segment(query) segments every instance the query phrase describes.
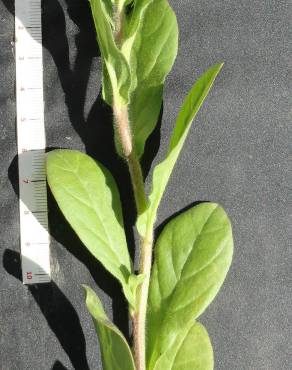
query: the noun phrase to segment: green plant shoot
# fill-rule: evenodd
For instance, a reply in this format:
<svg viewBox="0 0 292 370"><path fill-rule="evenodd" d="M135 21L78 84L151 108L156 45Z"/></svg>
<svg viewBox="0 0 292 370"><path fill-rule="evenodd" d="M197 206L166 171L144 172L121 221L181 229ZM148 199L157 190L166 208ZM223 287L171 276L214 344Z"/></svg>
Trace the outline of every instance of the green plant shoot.
<svg viewBox="0 0 292 370"><path fill-rule="evenodd" d="M119 190L111 173L100 163L83 153L73 150L62 149L49 152L47 156L47 179L51 190L63 214L87 249L119 282L129 306L129 316L132 322L132 340L129 344L122 333L108 318L99 299L90 287L84 286L87 307L92 317L99 339L104 370L212 370L214 366L212 345L206 329L197 320L215 297L224 281L232 260L233 244L231 224L224 210L216 203L202 203L181 213L167 224L156 241L153 236L157 212L167 184L195 116L206 98L222 66L218 63L206 71L194 84L184 101L178 115L165 159L153 169L151 193L146 193L140 159L144 152L146 142L157 123L162 104L164 81L171 69L177 53L178 31L176 17L167 0L89 0L102 59L102 93L104 101L112 107L116 153L127 162L137 211L136 227L140 236L140 260L138 270L134 269L129 253L125 234Z"/></svg>

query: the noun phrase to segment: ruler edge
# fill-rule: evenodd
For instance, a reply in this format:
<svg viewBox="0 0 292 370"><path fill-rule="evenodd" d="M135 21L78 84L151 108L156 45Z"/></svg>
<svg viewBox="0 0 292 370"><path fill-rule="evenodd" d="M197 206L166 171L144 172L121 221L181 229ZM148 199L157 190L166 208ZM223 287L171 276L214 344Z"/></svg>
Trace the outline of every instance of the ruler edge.
<svg viewBox="0 0 292 370"><path fill-rule="evenodd" d="M30 282L26 277L24 268L24 259L27 258L23 253L24 249L23 232L21 226L23 217L22 208L28 208L21 199L21 179L20 175L21 161L20 156L22 152L19 142L20 123L19 110L19 79L20 71L18 57L19 50L18 43L18 26L23 25L24 26L17 16L19 10L18 6L22 3L29 5L30 0L15 0L14 3L15 8L14 17L14 32L15 64L15 88L16 110L16 137L17 141L18 171L18 175L19 197L18 201L19 213L19 228L20 232L19 236L21 272L22 280L22 284L25 285L47 284L52 281L51 276L50 235L49 228L47 229L43 228L48 238L47 249L48 247L48 258L49 270L46 281L34 281ZM42 31L40 38L40 59L39 64L41 68L41 78L40 83L43 87L41 92L42 96L41 119L44 130L44 143L43 148L38 149L44 151L44 155L46 152L46 140L45 131L44 108L45 104L44 99L43 60ZM39 4L40 12L41 13L42 0L37 0ZM46 215L48 221L48 203L46 203ZM40 16L39 22L41 30L42 30L42 19ZM47 198L47 185L45 181L46 200ZM38 264L36 262L32 261L32 263ZM36 0L33 1L36 3Z"/></svg>

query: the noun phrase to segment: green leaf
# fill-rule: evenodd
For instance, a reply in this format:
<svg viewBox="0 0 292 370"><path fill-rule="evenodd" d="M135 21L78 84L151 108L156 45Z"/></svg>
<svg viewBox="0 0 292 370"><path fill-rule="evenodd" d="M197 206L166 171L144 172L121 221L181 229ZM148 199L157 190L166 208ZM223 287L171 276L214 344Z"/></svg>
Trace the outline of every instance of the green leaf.
<svg viewBox="0 0 292 370"><path fill-rule="evenodd" d="M155 127L158 120L162 102L163 88L163 83L173 64L177 53L178 39L178 30L176 16L166 0L155 0L151 2L144 1L142 10L139 5L134 8L132 17L127 30L129 36L123 46L122 50L127 57L127 54L131 68L132 81L131 90L132 90L129 113L136 152L140 158L144 151L145 142Z"/></svg>
<svg viewBox="0 0 292 370"><path fill-rule="evenodd" d="M143 282L145 278L145 275L143 274L139 274L137 275L134 274L130 275L128 282L129 287L131 290L134 297L136 298L137 289Z"/></svg>
<svg viewBox="0 0 292 370"><path fill-rule="evenodd" d="M115 4L115 0L102 0L105 7L105 13L104 13L109 23L112 27L114 26L113 19L113 13Z"/></svg>
<svg viewBox="0 0 292 370"><path fill-rule="evenodd" d="M146 86L140 88L142 89L137 88L133 94L131 100L129 112L131 128L133 133L133 138L135 150L139 159L143 155L145 147L146 142L148 138L154 129L158 121L159 116L161 108L163 93L163 83L159 86Z"/></svg>
<svg viewBox="0 0 292 370"><path fill-rule="evenodd" d="M213 350L209 336L203 325L193 320L190 323L177 332L170 345L161 355L157 360L154 365L147 368L149 370L153 369L158 370L213 370L214 364Z"/></svg>
<svg viewBox="0 0 292 370"><path fill-rule="evenodd" d="M104 2L103 0L89 0L95 25L98 42L103 59L103 67L104 71L103 76L103 95L107 103L111 105L113 98L120 105L124 105L128 103L131 83L131 78L129 66L124 56L115 43L113 31L113 16L111 12L112 8L109 1Z"/></svg>
<svg viewBox="0 0 292 370"><path fill-rule="evenodd" d="M147 323L148 341L148 361L150 365L149 369L156 369L155 364L164 353L168 353L168 348L173 345L177 347L176 342L182 333L182 328L187 328L191 321L200 316L217 294L225 278L231 263L233 248L233 243L231 225L227 215L221 207L213 203L201 203L176 217L166 225L156 243L155 258L151 278L149 294ZM162 366L161 370L169 370Z"/></svg>
<svg viewBox="0 0 292 370"><path fill-rule="evenodd" d="M134 305L134 297L128 283L132 270L132 266L127 246L123 224L123 220L119 194L115 181L109 172L101 165L85 154L74 150L55 150L47 153L47 177L50 188L63 214L83 243L96 259L100 261L107 270L111 273L119 280L123 287L124 292L131 305Z"/></svg>
<svg viewBox="0 0 292 370"><path fill-rule="evenodd" d="M166 0L142 0L133 2L132 10L124 14L121 46L117 47L113 37L114 21L113 6L110 0L90 0L98 37L98 41L103 55L103 73L102 82L103 98L109 105L113 104L112 98L116 90L122 96L121 105L129 103L129 115L136 154L141 157L144 151L145 142L155 127L158 120L162 102L163 88L163 83L173 64L177 53L178 35L176 16ZM125 82L125 89L120 91L120 87L116 85L116 81ZM117 138L115 138L117 153L122 155ZM120 9L130 1L116 3ZM104 18L104 23L99 19Z"/></svg>
<svg viewBox="0 0 292 370"><path fill-rule="evenodd" d="M137 226L139 232L142 237L145 237L147 230L151 229L156 219L157 210L172 171L186 138L192 122L209 92L223 64L217 64L204 73L194 85L185 100L179 113L171 139L167 155L165 160L155 167L153 174L152 192L149 198L149 207L138 217Z"/></svg>
<svg viewBox="0 0 292 370"><path fill-rule="evenodd" d="M115 325L110 321L105 312L99 299L91 288L84 285L86 296L86 305L92 317L99 339L102 357L103 370L135 370L134 360L131 351L127 342L123 335Z"/></svg>
<svg viewBox="0 0 292 370"><path fill-rule="evenodd" d="M212 370L214 367L214 361L212 345L208 334L206 330L202 324L195 322L190 328L187 333L176 355L172 369L175 370Z"/></svg>

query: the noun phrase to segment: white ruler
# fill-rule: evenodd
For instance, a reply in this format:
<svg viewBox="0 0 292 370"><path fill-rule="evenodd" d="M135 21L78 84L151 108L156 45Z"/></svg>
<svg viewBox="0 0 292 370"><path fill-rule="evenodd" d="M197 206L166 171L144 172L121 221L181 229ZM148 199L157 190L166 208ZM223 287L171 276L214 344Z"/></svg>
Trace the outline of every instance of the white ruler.
<svg viewBox="0 0 292 370"><path fill-rule="evenodd" d="M16 81L17 115L18 158L19 174L20 216L20 231L23 284L29 284L50 282L50 263L46 183L45 168L45 136L43 90L42 30L41 19L41 0L15 0L15 38L16 60Z"/></svg>

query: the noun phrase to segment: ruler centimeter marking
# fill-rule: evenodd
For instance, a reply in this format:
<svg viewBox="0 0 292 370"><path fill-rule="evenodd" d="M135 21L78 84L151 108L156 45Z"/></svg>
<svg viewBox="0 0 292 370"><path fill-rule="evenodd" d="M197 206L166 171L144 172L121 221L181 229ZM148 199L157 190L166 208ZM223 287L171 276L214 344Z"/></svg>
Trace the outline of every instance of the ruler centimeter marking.
<svg viewBox="0 0 292 370"><path fill-rule="evenodd" d="M46 145L45 138L43 90L42 30L41 17L41 0L15 0L15 43L16 65L16 89L17 111L17 131L18 153L20 213L20 238L23 284L45 283L50 281L50 253L49 248L50 242L48 227L47 192L45 169L45 149Z"/></svg>

